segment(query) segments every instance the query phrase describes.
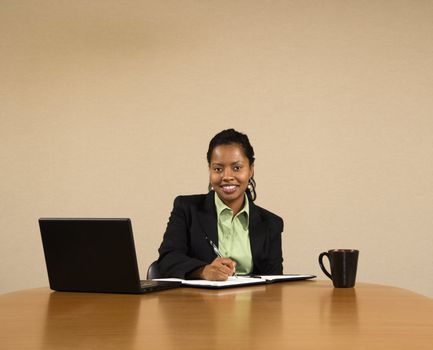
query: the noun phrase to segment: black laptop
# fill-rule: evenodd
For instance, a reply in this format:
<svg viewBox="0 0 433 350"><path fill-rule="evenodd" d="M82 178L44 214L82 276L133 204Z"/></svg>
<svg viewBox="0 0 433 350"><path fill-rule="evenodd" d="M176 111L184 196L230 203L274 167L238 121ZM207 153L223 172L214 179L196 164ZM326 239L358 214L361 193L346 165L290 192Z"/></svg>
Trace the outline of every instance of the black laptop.
<svg viewBox="0 0 433 350"><path fill-rule="evenodd" d="M140 282L131 222L128 218L116 219L102 219L40 218L39 223L49 280L50 288L57 291L87 292L126 293L143 293L178 287L182 286L179 282L156 281L147 280Z"/></svg>

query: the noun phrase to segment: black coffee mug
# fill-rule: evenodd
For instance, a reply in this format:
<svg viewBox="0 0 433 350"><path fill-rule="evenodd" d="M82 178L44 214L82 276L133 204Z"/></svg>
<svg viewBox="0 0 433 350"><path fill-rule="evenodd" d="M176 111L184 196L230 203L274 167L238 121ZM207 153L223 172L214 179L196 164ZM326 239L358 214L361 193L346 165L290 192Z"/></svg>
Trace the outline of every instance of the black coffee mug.
<svg viewBox="0 0 433 350"><path fill-rule="evenodd" d="M339 288L349 288L354 287L356 278L357 267L359 252L358 250L350 249L334 249L327 252L323 252L318 256L319 264L322 270L333 282L334 287ZM329 260L331 269L331 273L328 272L323 264L323 256L327 256Z"/></svg>

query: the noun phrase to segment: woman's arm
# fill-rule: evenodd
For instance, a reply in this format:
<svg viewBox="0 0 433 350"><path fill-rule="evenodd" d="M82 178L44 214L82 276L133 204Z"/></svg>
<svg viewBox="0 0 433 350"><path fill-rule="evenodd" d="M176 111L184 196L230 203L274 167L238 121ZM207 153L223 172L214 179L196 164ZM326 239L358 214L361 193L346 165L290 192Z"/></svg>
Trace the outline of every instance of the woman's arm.
<svg viewBox="0 0 433 350"><path fill-rule="evenodd" d="M191 240L190 225L187 220L188 204L183 202L183 198L180 196L175 199L173 207L161 245L159 249L159 254L158 265L162 275L165 277L172 277L185 279L189 273L201 267L205 266L207 262L192 257L188 254L191 249Z"/></svg>

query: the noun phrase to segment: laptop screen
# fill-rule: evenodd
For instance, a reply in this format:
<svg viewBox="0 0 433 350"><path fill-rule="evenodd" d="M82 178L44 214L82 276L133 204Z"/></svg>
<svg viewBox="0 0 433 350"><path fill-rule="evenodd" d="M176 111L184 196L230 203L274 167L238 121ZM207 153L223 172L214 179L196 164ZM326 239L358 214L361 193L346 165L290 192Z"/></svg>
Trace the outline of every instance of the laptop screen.
<svg viewBox="0 0 433 350"><path fill-rule="evenodd" d="M140 282L131 223L130 219L125 218L121 219L56 219L42 218L39 222L50 286L52 290L68 291L110 292L131 293L137 292L140 287Z"/></svg>

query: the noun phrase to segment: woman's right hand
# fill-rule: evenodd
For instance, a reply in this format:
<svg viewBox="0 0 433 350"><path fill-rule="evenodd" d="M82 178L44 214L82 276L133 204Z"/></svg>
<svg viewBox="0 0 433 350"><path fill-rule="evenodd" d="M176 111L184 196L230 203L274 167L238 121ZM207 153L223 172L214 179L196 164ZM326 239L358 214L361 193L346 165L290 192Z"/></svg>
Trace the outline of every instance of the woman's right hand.
<svg viewBox="0 0 433 350"><path fill-rule="evenodd" d="M228 279L228 277L233 275L235 271L236 262L228 258L216 258L212 263L201 268L197 271L199 276L201 279L217 281L224 281Z"/></svg>

